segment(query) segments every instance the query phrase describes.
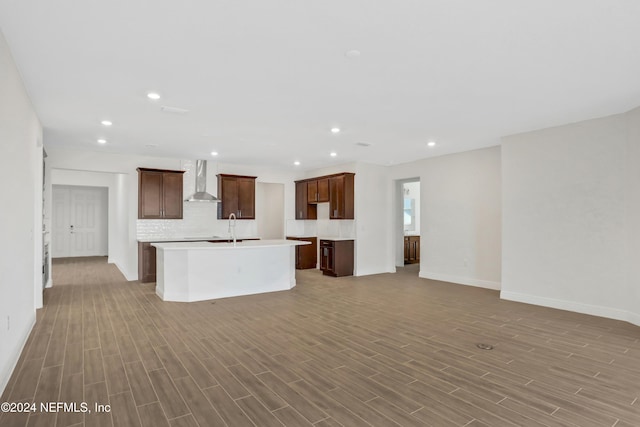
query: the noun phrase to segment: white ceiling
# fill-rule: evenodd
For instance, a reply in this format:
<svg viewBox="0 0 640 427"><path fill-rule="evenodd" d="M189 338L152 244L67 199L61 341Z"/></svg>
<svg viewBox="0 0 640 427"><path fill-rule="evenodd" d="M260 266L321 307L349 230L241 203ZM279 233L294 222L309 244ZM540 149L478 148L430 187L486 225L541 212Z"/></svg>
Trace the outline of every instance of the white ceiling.
<svg viewBox="0 0 640 427"><path fill-rule="evenodd" d="M499 144L500 136L622 112L640 105L640 0L399 0L395 1L347 0L300 1L292 0L82 0L0 0L0 27L7 40L45 131L46 147L67 147L183 158L210 158L209 153L217 150L222 162L273 165L292 168L295 159L306 169L359 160L381 164L395 164L416 159ZM159 111L163 105L190 110L182 116ZM163 99L154 102L146 98L147 91L158 91ZM350 59L344 53L355 48L362 54ZM102 118L114 121L109 129L99 124ZM100 147L95 141L103 136L110 142ZM329 130L336 125L343 131L335 136ZM438 142L436 148L426 148L429 139ZM337 158L328 157L331 150L338 152Z"/></svg>

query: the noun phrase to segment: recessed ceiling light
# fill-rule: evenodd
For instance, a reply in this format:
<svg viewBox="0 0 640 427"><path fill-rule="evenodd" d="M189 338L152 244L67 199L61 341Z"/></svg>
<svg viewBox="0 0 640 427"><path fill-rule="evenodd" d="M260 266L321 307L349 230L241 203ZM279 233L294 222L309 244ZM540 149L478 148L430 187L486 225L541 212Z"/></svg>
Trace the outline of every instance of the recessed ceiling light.
<svg viewBox="0 0 640 427"><path fill-rule="evenodd" d="M98 139L97 142L101 144L105 144L107 143L106 139Z"/></svg>
<svg viewBox="0 0 640 427"><path fill-rule="evenodd" d="M331 151L330 156L335 157L337 156L337 153L336 152L332 152Z"/></svg>
<svg viewBox="0 0 640 427"><path fill-rule="evenodd" d="M102 125L107 126L111 126L113 123L111 121L107 120L102 120L101 123Z"/></svg>
<svg viewBox="0 0 640 427"><path fill-rule="evenodd" d="M362 53L358 50L350 50L345 52L345 56L348 58L355 58L360 56L361 54Z"/></svg>
<svg viewBox="0 0 640 427"><path fill-rule="evenodd" d="M432 141L431 141L426 144L430 147L432 147L436 146L436 142Z"/></svg>
<svg viewBox="0 0 640 427"><path fill-rule="evenodd" d="M294 161L294 165L299 166L300 164L300 162L298 161Z"/></svg>
<svg viewBox="0 0 640 427"><path fill-rule="evenodd" d="M152 92L147 93L147 95L148 99L156 100L160 99L160 95L158 93Z"/></svg>
<svg viewBox="0 0 640 427"><path fill-rule="evenodd" d="M212 151L211 154L213 156L217 156L219 153L215 151Z"/></svg>
<svg viewBox="0 0 640 427"><path fill-rule="evenodd" d="M332 129L331 127L331 132L335 134L339 133L341 130L341 129L337 127L333 127Z"/></svg>

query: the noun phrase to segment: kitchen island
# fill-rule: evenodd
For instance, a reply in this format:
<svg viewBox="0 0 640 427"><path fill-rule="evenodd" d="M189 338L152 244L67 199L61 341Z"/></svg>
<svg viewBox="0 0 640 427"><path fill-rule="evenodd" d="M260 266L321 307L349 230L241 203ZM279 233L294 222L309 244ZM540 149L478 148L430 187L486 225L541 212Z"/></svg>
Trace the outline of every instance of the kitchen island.
<svg viewBox="0 0 640 427"><path fill-rule="evenodd" d="M246 241L234 243L187 242L153 243L157 254L157 268L156 293L165 301L191 302L276 291L288 290L296 286L295 273L295 247L309 242L285 240L264 240Z"/></svg>

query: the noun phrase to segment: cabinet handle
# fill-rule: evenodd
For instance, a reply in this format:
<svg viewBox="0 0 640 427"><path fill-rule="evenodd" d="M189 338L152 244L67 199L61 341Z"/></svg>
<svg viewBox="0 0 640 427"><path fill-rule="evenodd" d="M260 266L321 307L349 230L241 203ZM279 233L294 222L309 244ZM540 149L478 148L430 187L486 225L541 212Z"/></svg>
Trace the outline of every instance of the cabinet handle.
<svg viewBox="0 0 640 427"><path fill-rule="evenodd" d="M302 211L299 211L299 218L302 218Z"/></svg>

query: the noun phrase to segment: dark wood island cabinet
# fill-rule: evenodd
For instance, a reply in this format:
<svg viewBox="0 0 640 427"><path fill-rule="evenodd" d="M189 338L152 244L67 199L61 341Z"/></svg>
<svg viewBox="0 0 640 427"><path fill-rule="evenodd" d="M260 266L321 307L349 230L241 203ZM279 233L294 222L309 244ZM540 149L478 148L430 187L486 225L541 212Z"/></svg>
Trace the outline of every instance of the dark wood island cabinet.
<svg viewBox="0 0 640 427"><path fill-rule="evenodd" d="M295 266L296 269L309 269L316 268L317 262L317 237L297 237L287 236L286 239L289 240L306 241L312 243L309 245L296 246L295 251L296 251Z"/></svg>

